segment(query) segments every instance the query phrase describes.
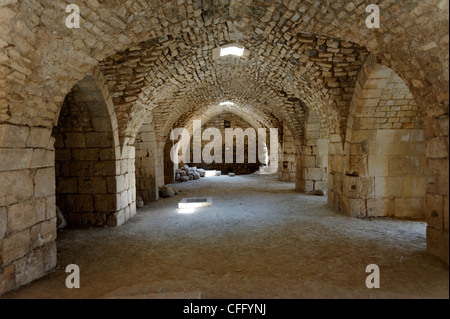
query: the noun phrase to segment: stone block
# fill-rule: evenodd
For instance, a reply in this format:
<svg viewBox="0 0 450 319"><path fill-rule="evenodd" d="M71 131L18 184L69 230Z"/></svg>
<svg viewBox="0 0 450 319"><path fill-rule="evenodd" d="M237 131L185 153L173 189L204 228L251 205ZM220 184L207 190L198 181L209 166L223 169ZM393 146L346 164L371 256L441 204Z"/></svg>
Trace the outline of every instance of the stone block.
<svg viewBox="0 0 450 319"><path fill-rule="evenodd" d="M425 199L421 198L409 198L405 199L401 198L396 198L394 201L394 214L396 218L419 219L423 220L425 216Z"/></svg>
<svg viewBox="0 0 450 319"><path fill-rule="evenodd" d="M105 132L99 133L96 132L92 133L86 133L85 135L86 143L86 147L91 148L107 148L113 146L113 141L112 134L110 133L103 133Z"/></svg>
<svg viewBox="0 0 450 319"><path fill-rule="evenodd" d="M420 197L424 198L426 193L427 185L427 179L424 177L405 177L404 184L404 196L407 197Z"/></svg>
<svg viewBox="0 0 450 319"><path fill-rule="evenodd" d="M116 157L115 150L111 148L107 148L105 149L100 149L99 152L99 156L100 160L104 161L107 160L114 160Z"/></svg>
<svg viewBox="0 0 450 319"><path fill-rule="evenodd" d="M369 176L379 177L388 176L389 174L389 158L385 156L369 156L368 159Z"/></svg>
<svg viewBox="0 0 450 319"><path fill-rule="evenodd" d="M50 196L55 194L55 170L52 166L51 168L39 169L37 170L34 183L35 185L35 197L40 198Z"/></svg>
<svg viewBox="0 0 450 319"><path fill-rule="evenodd" d="M449 265L449 233L444 231L435 229L429 226L427 228L427 249L428 253L438 257Z"/></svg>
<svg viewBox="0 0 450 319"><path fill-rule="evenodd" d="M448 233L449 229L449 197L447 194L444 198L444 228ZM0 237L1 239L1 235Z"/></svg>
<svg viewBox="0 0 450 319"><path fill-rule="evenodd" d="M26 142L29 135L30 129L25 126L20 126L5 124L0 124L0 146L6 148L22 148L26 146Z"/></svg>
<svg viewBox="0 0 450 319"><path fill-rule="evenodd" d="M70 178L64 178L58 177L57 180L56 185L57 183L56 189L58 194L74 194L78 193L78 178L74 177Z"/></svg>
<svg viewBox="0 0 450 319"><path fill-rule="evenodd" d="M64 142L66 148L86 148L86 144L85 135L84 133L66 133L66 139Z"/></svg>
<svg viewBox="0 0 450 319"><path fill-rule="evenodd" d="M117 197L118 198L122 199L120 195L108 194L96 194L94 197L94 207L95 211L100 212L114 212L118 210L120 205L119 205Z"/></svg>
<svg viewBox="0 0 450 319"><path fill-rule="evenodd" d="M386 86L389 81L389 78L372 78L372 77L366 81L364 87L368 89L375 89L387 87Z"/></svg>
<svg viewBox="0 0 450 319"><path fill-rule="evenodd" d="M0 171L8 171L15 170L28 169L31 165L33 154L33 149L26 149L22 148L18 149L7 148L0 148Z"/></svg>
<svg viewBox="0 0 450 319"><path fill-rule="evenodd" d="M64 212L67 213L75 213L92 212L94 207L93 200L91 195L74 195L70 194L66 196L65 195L64 202Z"/></svg>
<svg viewBox="0 0 450 319"><path fill-rule="evenodd" d="M43 276L44 274L44 261L43 252L40 248L34 250L28 255L14 262L15 272L15 278L17 286L22 286L27 284Z"/></svg>
<svg viewBox="0 0 450 319"><path fill-rule="evenodd" d="M448 159L429 159L427 160L429 172L433 175L434 181L433 183L429 185L428 190L429 192L447 195L449 194L449 163Z"/></svg>
<svg viewBox="0 0 450 319"><path fill-rule="evenodd" d="M373 129L375 119L373 118L355 118L353 128L359 130L369 130Z"/></svg>
<svg viewBox="0 0 450 319"><path fill-rule="evenodd" d="M52 195L54 196L50 196L45 199L46 210L45 219L48 220L56 217L56 196Z"/></svg>
<svg viewBox="0 0 450 319"><path fill-rule="evenodd" d="M334 191L330 190L328 190L328 206L332 208L336 208L335 205L335 195Z"/></svg>
<svg viewBox="0 0 450 319"><path fill-rule="evenodd" d="M376 142L380 144L387 144L397 142L397 130L390 130L386 129L384 130L377 130L376 137Z"/></svg>
<svg viewBox="0 0 450 319"><path fill-rule="evenodd" d="M389 176L416 176L420 175L420 158L416 156L392 156L389 161Z"/></svg>
<svg viewBox="0 0 450 319"><path fill-rule="evenodd" d="M75 161L98 161L99 157L99 150L96 148L90 148L88 149L73 149L72 152L72 159Z"/></svg>
<svg viewBox="0 0 450 319"><path fill-rule="evenodd" d="M317 181L326 180L327 176L325 169L321 168L306 168L306 172L305 177L307 180L313 181Z"/></svg>
<svg viewBox="0 0 450 319"><path fill-rule="evenodd" d="M46 273L50 271L56 267L57 263L57 252L56 241L55 243L54 241L42 247L44 260L43 259L44 265L44 272Z"/></svg>
<svg viewBox="0 0 450 319"><path fill-rule="evenodd" d="M110 176L106 177L107 183L107 190L109 194L114 194L117 192L117 188L118 190L117 184L119 177L114 177L116 176L108 177Z"/></svg>
<svg viewBox="0 0 450 319"><path fill-rule="evenodd" d="M28 229L32 226L38 222L36 217L38 214L41 215L43 211L45 217L45 199L35 200L12 205L7 208L8 230L9 233L14 233L22 231Z"/></svg>
<svg viewBox="0 0 450 319"><path fill-rule="evenodd" d="M72 149L58 149L55 155L55 160L58 161L68 161L72 160Z"/></svg>
<svg viewBox="0 0 450 319"><path fill-rule="evenodd" d="M375 132L371 130L353 130L352 133L352 140L351 138L352 143L364 143L373 142L375 139Z"/></svg>
<svg viewBox="0 0 450 319"><path fill-rule="evenodd" d="M425 142L425 134L424 130L420 130L414 129L416 130L411 130L411 137L410 141L413 142Z"/></svg>
<svg viewBox="0 0 450 319"><path fill-rule="evenodd" d="M371 199L367 199L367 216L370 217L389 217L393 216L393 200L391 199L384 199L375 198Z"/></svg>
<svg viewBox="0 0 450 319"><path fill-rule="evenodd" d="M96 162L88 161L84 162L80 161L78 162L70 162L69 167L69 174L68 176L72 177L89 176L93 176L94 174L94 163ZM61 171L63 169L62 165L61 167Z"/></svg>
<svg viewBox="0 0 450 319"><path fill-rule="evenodd" d="M92 175L99 176L112 176L116 175L116 162L114 161L97 161L99 162L94 162L93 169L94 174Z"/></svg>
<svg viewBox="0 0 450 319"><path fill-rule="evenodd" d="M106 177L79 177L78 180L78 190L80 194L106 194L107 192L107 184Z"/></svg>
<svg viewBox="0 0 450 319"><path fill-rule="evenodd" d="M349 159L349 169L348 169L350 173L355 174L361 176L367 176L368 170L368 161L367 156L350 156Z"/></svg>
<svg viewBox="0 0 450 319"><path fill-rule="evenodd" d="M316 167L316 156L304 156L304 167L312 168Z"/></svg>
<svg viewBox="0 0 450 319"><path fill-rule="evenodd" d="M3 294L12 290L16 287L15 284L15 269L13 264L10 265L4 268L1 268L0 275L0 296ZM1 255L1 250L0 253L0 265L2 264ZM0 244L0 250L1 248L1 242Z"/></svg>
<svg viewBox="0 0 450 319"><path fill-rule="evenodd" d="M57 231L56 218L45 221L35 225L31 229L30 235L31 239L31 245L32 249L43 246L56 240L57 235Z"/></svg>
<svg viewBox="0 0 450 319"><path fill-rule="evenodd" d="M358 218L359 217L366 217L367 215L366 208L366 204L365 200L361 199L352 199L342 196L341 195L339 206L341 211L345 214L349 216Z"/></svg>
<svg viewBox="0 0 450 319"><path fill-rule="evenodd" d="M95 131L98 132L111 132L112 130L111 120L107 117L95 117L93 118L92 119L92 123Z"/></svg>
<svg viewBox="0 0 450 319"><path fill-rule="evenodd" d="M437 137L435 138L431 138L427 140L426 145L426 152L427 158L448 158L449 156L449 151L448 138L442 137Z"/></svg>
<svg viewBox="0 0 450 319"><path fill-rule="evenodd" d="M7 212L6 207L2 207L1 209L0 207L0 240L2 240L6 235L8 227L7 222Z"/></svg>
<svg viewBox="0 0 450 319"><path fill-rule="evenodd" d="M30 248L30 230L28 229L21 232L12 235L3 239L3 254L2 252L3 260L3 264L8 265L12 262L21 258L29 252Z"/></svg>
<svg viewBox="0 0 450 319"><path fill-rule="evenodd" d="M365 178L361 177L345 176L344 179L343 191L343 195L349 198L354 199L366 199L374 197L375 189L375 182L373 178Z"/></svg>
<svg viewBox="0 0 450 319"><path fill-rule="evenodd" d="M442 230L444 227L444 199L442 195L434 194L426 194L426 218L428 225L436 229Z"/></svg>
<svg viewBox="0 0 450 319"><path fill-rule="evenodd" d="M398 197L402 196L403 192L403 184L404 178L400 177L375 177L375 198L390 197Z"/></svg>
<svg viewBox="0 0 450 319"><path fill-rule="evenodd" d="M26 143L26 147L35 148L46 148L50 139L51 134L52 130L47 128L32 127Z"/></svg>
<svg viewBox="0 0 450 319"><path fill-rule="evenodd" d="M0 187L0 206L4 206L22 201L28 200L30 198L34 195L34 184L32 172L28 170L19 170L21 171L0 172L0 180L2 184L2 187Z"/></svg>
<svg viewBox="0 0 450 319"><path fill-rule="evenodd" d="M328 185L327 181L316 181L314 184L314 190L324 190L324 191L328 189Z"/></svg>
<svg viewBox="0 0 450 319"><path fill-rule="evenodd" d="M363 99L376 99L380 98L383 92L383 89L363 89L362 91L361 89L360 98Z"/></svg>

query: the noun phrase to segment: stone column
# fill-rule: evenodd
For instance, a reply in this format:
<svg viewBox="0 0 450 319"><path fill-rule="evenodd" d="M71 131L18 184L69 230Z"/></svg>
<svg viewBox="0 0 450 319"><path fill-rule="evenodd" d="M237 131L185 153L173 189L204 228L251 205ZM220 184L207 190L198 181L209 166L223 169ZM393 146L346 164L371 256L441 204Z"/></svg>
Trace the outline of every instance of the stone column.
<svg viewBox="0 0 450 319"><path fill-rule="evenodd" d="M0 124L0 179L1 183L0 192L0 295L6 292L24 285L42 276L56 266L56 228L54 150L53 141L50 137L52 129L4 124Z"/></svg>

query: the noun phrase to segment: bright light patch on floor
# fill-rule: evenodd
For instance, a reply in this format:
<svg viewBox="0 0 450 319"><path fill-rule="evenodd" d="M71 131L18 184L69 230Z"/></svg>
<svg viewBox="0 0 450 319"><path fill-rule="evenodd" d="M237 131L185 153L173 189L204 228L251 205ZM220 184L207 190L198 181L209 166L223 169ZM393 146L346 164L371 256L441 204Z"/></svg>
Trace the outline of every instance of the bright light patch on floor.
<svg viewBox="0 0 450 319"><path fill-rule="evenodd" d="M182 210L196 209L198 208L211 207L212 205L212 198L210 197L206 197L202 198L186 198L182 199L178 205L178 208Z"/></svg>
<svg viewBox="0 0 450 319"><path fill-rule="evenodd" d="M217 176L217 172L213 170L208 170L210 171L206 171L205 176L206 177L213 177Z"/></svg>
<svg viewBox="0 0 450 319"><path fill-rule="evenodd" d="M244 55L245 48L244 47L240 48L239 47L231 46L233 47L221 48L220 52L220 56L222 57L232 55L236 56L241 57Z"/></svg>
<svg viewBox="0 0 450 319"><path fill-rule="evenodd" d="M178 213L181 214L194 214L197 210L194 208L190 208L188 209L178 209Z"/></svg>
<svg viewBox="0 0 450 319"><path fill-rule="evenodd" d="M218 105L222 106L234 106L235 104L235 103L228 101L227 102L223 102Z"/></svg>

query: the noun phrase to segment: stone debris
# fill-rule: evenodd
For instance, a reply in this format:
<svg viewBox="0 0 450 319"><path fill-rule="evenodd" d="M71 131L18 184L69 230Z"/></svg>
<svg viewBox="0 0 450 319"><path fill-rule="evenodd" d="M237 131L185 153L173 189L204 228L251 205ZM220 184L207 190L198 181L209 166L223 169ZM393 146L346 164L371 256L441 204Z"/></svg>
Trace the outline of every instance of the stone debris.
<svg viewBox="0 0 450 319"><path fill-rule="evenodd" d="M190 167L186 164L183 168L176 170L175 174L176 178L176 182L181 182L179 183L195 180L199 180L202 178L206 177L206 170L197 168L198 167Z"/></svg>
<svg viewBox="0 0 450 319"><path fill-rule="evenodd" d="M139 208L143 208L145 205L144 200L141 198L143 197L137 196L136 201L136 206Z"/></svg>
<svg viewBox="0 0 450 319"><path fill-rule="evenodd" d="M327 194L328 193L324 190L317 190L313 191L307 192L307 195L320 196L326 196Z"/></svg>
<svg viewBox="0 0 450 319"><path fill-rule="evenodd" d="M160 188L160 196L163 198L169 198L174 197L174 196L179 194L179 190L176 189L172 187L166 186L164 186Z"/></svg>

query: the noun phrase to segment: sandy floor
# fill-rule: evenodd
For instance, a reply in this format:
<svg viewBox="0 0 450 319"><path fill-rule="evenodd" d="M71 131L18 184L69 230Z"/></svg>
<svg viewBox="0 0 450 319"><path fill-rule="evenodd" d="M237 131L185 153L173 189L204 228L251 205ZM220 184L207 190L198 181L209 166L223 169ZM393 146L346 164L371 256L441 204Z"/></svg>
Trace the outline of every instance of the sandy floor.
<svg viewBox="0 0 450 319"><path fill-rule="evenodd" d="M183 191L176 198L161 200L138 212L137 217L122 227L112 228L62 231L58 239L58 268L44 278L5 296L7 298L82 298L153 297L158 294L201 292L203 298L265 298L449 298L449 267L426 253L425 223L389 220L362 220L345 217L327 208L325 198L302 195L294 192L293 185L276 181L275 177L261 176L230 177L222 176L176 185ZM214 198L213 207L200 209L192 214L180 214L175 207L183 197L210 196ZM81 270L81 289L70 290L65 287L66 274L63 269L69 264L78 264ZM377 264L381 270L381 289L372 290L365 288L366 268L370 264Z"/></svg>

